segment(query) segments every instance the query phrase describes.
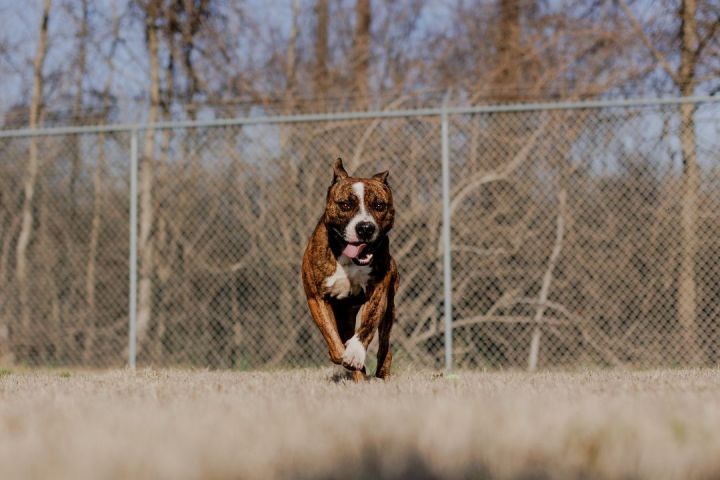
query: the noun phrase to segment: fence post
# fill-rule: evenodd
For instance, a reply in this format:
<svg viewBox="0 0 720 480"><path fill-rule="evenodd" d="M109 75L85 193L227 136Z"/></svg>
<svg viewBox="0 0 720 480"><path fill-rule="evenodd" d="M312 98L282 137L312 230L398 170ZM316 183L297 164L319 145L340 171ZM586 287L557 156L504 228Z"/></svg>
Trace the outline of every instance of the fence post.
<svg viewBox="0 0 720 480"><path fill-rule="evenodd" d="M446 370L451 371L453 362L452 321L452 275L451 252L451 240L450 235L451 225L450 202L450 178L449 155L449 130L447 105L448 95L446 94L442 104L441 117L442 185L442 229L444 296L444 332L445 364Z"/></svg>
<svg viewBox="0 0 720 480"><path fill-rule="evenodd" d="M129 232L129 299L128 312L129 316L128 361L128 365L131 369L135 369L136 365L137 339L137 234L138 200L137 196L138 186L138 131L136 127L131 130L130 159L130 178L129 219L130 225Z"/></svg>

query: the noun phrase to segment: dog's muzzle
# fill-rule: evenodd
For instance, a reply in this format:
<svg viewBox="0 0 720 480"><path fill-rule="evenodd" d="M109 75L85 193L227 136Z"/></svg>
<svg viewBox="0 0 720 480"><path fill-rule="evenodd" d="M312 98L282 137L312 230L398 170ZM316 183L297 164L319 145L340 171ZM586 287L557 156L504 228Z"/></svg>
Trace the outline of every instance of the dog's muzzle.
<svg viewBox="0 0 720 480"><path fill-rule="evenodd" d="M372 260L373 254L368 247L367 243L359 243L348 243L343 250L342 254L349 258L357 265L363 266L369 264Z"/></svg>

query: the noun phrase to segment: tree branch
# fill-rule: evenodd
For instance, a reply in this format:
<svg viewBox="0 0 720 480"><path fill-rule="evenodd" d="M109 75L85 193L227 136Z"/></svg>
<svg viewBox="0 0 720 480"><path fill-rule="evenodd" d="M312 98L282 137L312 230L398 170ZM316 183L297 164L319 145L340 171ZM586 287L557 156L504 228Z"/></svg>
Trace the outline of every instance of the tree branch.
<svg viewBox="0 0 720 480"><path fill-rule="evenodd" d="M637 18L630 9L626 1L627 0L619 0L619 4L634 29L645 45L653 55L676 85L681 85L676 71L672 67L663 53L658 50L643 30Z"/></svg>
<svg viewBox="0 0 720 480"><path fill-rule="evenodd" d="M548 262L547 268L544 275L538 299L538 306L533 321L535 325L531 341L531 345L528 360L528 371L536 371L538 358L540 338L541 333L540 326L542 322L553 273L562 248L564 235L567 199L566 189L562 188L558 193L558 210L555 241Z"/></svg>

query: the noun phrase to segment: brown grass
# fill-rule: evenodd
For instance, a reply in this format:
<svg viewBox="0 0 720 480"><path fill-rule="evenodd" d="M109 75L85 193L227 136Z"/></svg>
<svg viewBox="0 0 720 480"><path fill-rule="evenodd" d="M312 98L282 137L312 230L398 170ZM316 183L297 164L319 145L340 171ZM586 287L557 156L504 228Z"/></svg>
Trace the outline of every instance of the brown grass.
<svg viewBox="0 0 720 480"><path fill-rule="evenodd" d="M627 372L525 373L462 373L451 377L430 373L400 373L388 383L377 381L356 385L336 378L331 369L252 373L153 370L93 372L61 371L4 371L0 378L0 478L103 478L480 478L717 478L720 474L720 370Z"/></svg>

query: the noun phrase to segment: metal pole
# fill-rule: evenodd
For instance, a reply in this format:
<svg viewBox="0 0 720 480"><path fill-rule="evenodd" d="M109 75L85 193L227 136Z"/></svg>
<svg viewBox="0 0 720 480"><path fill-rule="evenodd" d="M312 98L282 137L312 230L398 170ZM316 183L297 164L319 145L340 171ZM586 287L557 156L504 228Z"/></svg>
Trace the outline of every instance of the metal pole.
<svg viewBox="0 0 720 480"><path fill-rule="evenodd" d="M130 157L130 196L129 203L130 207L129 218L130 225L129 232L129 304L128 308L129 318L129 333L128 364L131 369L135 369L136 365L137 339L137 244L138 194L138 130L134 128L131 132Z"/></svg>
<svg viewBox="0 0 720 480"><path fill-rule="evenodd" d="M446 95L443 104L441 115L441 138L442 160L442 232L444 287L444 335L445 357L445 367L449 372L452 368L453 359L452 354L453 347L452 336L452 279L451 246L450 232L451 228L450 195L449 139L449 132L447 102L448 95Z"/></svg>
<svg viewBox="0 0 720 480"><path fill-rule="evenodd" d="M41 129L0 130L0 138L63 135L80 133L121 132L137 130L206 127L225 127L229 126L334 121L346 121L383 118L401 118L421 116L434 116L441 115L444 109L449 114L465 114L542 111L626 107L646 107L683 104L720 103L720 95L711 96L647 99L606 100L588 101L475 106L463 107L451 107L379 111L292 115L200 120L196 121L162 122L147 124L123 124L77 127L60 127Z"/></svg>

